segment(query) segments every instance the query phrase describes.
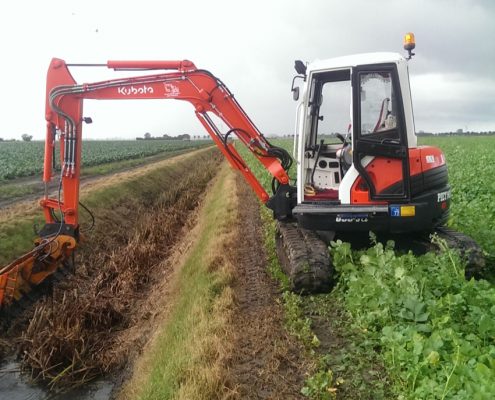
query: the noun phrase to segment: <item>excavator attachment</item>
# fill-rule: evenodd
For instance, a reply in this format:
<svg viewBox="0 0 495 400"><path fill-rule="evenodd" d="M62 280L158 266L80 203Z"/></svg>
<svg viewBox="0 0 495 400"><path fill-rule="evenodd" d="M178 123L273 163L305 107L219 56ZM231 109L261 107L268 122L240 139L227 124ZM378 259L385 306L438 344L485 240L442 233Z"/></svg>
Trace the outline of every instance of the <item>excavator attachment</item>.
<svg viewBox="0 0 495 400"><path fill-rule="evenodd" d="M64 262L69 259L76 246L76 240L73 235L59 234L48 236L40 237L35 240L35 247L33 250L14 261L0 270L0 307L4 308L19 300L22 296L31 292L34 286L38 285L51 275L55 273Z"/></svg>

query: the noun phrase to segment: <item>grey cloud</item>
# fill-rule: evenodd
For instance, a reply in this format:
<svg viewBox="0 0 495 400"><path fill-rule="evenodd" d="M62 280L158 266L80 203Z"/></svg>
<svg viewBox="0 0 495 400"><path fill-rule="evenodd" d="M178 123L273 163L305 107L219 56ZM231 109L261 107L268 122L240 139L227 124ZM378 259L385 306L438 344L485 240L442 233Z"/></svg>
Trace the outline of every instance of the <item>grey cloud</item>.
<svg viewBox="0 0 495 400"><path fill-rule="evenodd" d="M483 0L350 0L346 1L328 0L252 0L248 2L234 2L230 0L189 1L186 7L182 4L141 0L139 8L114 7L110 4L88 0L76 8L64 2L49 14L59 23L46 25L47 11L41 4L37 6L38 19L29 23L21 19L16 23L0 25L0 33L4 38L17 31L16 41L6 41L3 50L15 63L2 63L2 75L9 77L2 88L10 97L4 96L0 108L13 117L3 125L0 137L19 137L21 133L29 132L43 138L44 78L50 57L56 56L75 62L104 62L110 58L143 59L164 59L191 58L199 68L208 68L226 83L261 130L270 133L292 133L294 120L294 104L291 100L290 86L295 58L310 61L363 52L392 51L403 53L402 40L405 32L414 31L417 41L416 56L410 64L411 77L419 77L434 73L443 78L442 84L429 88L419 87L412 81L417 125L427 131L429 126L439 130L450 128L449 120L457 125L476 124L473 116L485 125L495 126L495 118L491 104L495 104L495 45L495 1ZM139 118L140 108L136 107L135 116L118 125L122 114L120 106L110 106L100 113L101 103L90 107L88 102L88 110L94 109L95 123L87 132L127 131L156 130L177 131L198 130L192 114L180 113L180 118L173 115ZM449 92L449 98L441 99L432 95L432 91L455 87L458 79L473 87L458 94ZM1 5L0 16L16 8L19 16L23 14L22 6ZM102 80L91 76L81 78L75 74L80 82ZM99 29L98 36L93 32L96 23ZM480 81L483 86L483 96L479 94ZM22 117L13 114L22 112Z"/></svg>

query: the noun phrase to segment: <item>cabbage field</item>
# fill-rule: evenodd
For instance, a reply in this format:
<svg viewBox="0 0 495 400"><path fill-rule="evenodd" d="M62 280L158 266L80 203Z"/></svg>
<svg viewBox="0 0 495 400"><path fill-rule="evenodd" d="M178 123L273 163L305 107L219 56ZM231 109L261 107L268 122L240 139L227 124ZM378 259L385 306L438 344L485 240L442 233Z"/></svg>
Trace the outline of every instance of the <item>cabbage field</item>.
<svg viewBox="0 0 495 400"><path fill-rule="evenodd" d="M145 140L127 141L121 140L119 141L84 141L82 153L82 167L88 167L123 160L140 158L155 155L161 153L196 148L210 142L205 141L159 140ZM40 141L26 142L15 141L17 142L0 142L0 181L33 175L41 173L43 168L44 142Z"/></svg>
<svg viewBox="0 0 495 400"><path fill-rule="evenodd" d="M495 244L495 188L492 169L495 159L495 137L454 137L422 137L421 144L435 145L443 150L447 159L452 195L450 226L473 237L484 249L490 271L489 280L465 280L463 261L443 243L444 253L419 256L396 253L392 242L385 244L377 243L371 234L369 250L357 250L342 242L332 243L330 250L336 271L336 285L332 293L313 296L298 296L297 302L292 298L289 309L293 309L295 304L307 313L300 320L304 330L295 333L297 337L310 337L318 370L308 378L301 392L311 399L356 398L415 399L495 399L495 287L493 283ZM331 321L325 329L332 332L335 340L336 331L343 330L345 339L340 352L325 350L316 334L305 332L320 327L322 318ZM258 177L265 173L255 160L249 158L249 164ZM291 142L286 141L277 144L291 149ZM335 316L335 308L343 310Z"/></svg>

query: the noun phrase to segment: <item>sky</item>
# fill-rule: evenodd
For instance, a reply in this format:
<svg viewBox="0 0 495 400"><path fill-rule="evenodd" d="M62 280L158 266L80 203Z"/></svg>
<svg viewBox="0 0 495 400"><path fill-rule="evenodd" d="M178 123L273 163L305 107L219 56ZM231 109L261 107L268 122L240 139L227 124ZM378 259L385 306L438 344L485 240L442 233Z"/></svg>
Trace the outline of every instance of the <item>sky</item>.
<svg viewBox="0 0 495 400"><path fill-rule="evenodd" d="M293 134L295 107L290 90L295 59L310 61L364 52L385 51L404 53L402 43L405 32L414 32L416 39L416 56L409 62L416 131L439 132L461 129L472 131L495 131L495 3L491 0L296 0L259 0L241 1L229 0L190 1L148 0L77 0L18 0L14 2L0 2L0 18L2 95L0 99L2 118L0 137L19 139L24 132L39 140L44 138L45 76L51 57L61 58L70 63L102 63L114 59L141 60L165 60L190 59L200 68L210 70L226 84L261 132L270 135ZM83 115L93 118L93 124L84 126L83 136L90 139L133 138L149 132L153 135L205 134L189 103L176 101L106 101L86 100ZM113 70L75 68L70 71L78 83L91 82L118 77Z"/></svg>

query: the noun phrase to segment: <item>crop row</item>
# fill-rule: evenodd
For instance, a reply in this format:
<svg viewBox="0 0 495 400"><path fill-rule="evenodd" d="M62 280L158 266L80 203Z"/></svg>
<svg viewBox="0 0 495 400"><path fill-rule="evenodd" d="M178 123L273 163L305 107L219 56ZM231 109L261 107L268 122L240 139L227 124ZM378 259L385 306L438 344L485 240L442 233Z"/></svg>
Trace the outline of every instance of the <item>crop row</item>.
<svg viewBox="0 0 495 400"><path fill-rule="evenodd" d="M182 141L160 140L141 140L139 141L87 141L83 142L82 156L82 166L88 167L122 160L138 158L149 156L164 152L168 152L195 148L200 146L206 142L202 141ZM0 181L20 177L28 176L41 173L43 168L44 146L44 142L0 142ZM56 157L58 161L58 150Z"/></svg>

